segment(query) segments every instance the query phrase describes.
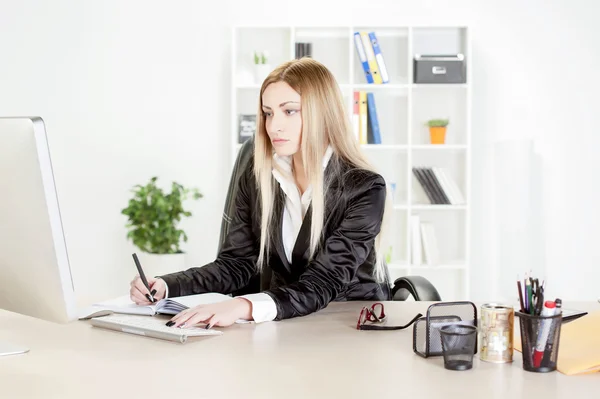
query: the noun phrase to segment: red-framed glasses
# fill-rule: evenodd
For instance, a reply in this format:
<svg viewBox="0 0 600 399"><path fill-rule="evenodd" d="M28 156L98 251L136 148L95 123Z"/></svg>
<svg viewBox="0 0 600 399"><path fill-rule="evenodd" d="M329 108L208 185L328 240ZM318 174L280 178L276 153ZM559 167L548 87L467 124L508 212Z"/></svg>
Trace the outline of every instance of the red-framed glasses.
<svg viewBox="0 0 600 399"><path fill-rule="evenodd" d="M407 328L417 320L423 316L419 312L410 322L403 326L390 326L376 325L382 323L387 320L383 303L378 302L373 304L369 307L365 306L361 309L356 328L359 330L398 330ZM373 324L366 324L371 323Z"/></svg>
<svg viewBox="0 0 600 399"><path fill-rule="evenodd" d="M359 329L368 322L375 323L381 323L387 319L385 314L384 305L379 302L373 304L370 308L365 306L361 310L357 324L357 329Z"/></svg>

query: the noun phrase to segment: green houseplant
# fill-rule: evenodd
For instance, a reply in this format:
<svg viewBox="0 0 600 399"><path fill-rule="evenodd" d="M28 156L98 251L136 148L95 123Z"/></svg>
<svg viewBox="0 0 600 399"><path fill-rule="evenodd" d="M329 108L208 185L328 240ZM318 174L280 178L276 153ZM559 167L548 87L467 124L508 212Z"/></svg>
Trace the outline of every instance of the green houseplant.
<svg viewBox="0 0 600 399"><path fill-rule="evenodd" d="M449 123L449 119L429 119L426 124L429 128L431 144L444 144L445 142L446 130Z"/></svg>
<svg viewBox="0 0 600 399"><path fill-rule="evenodd" d="M180 246L182 242L187 242L188 236L178 225L182 218L192 216L191 212L184 209L183 204L186 199L197 199L202 198L202 194L195 188L187 188L176 182L171 183L171 192L167 193L156 184L158 177L152 177L149 182L144 185L135 185L132 189L133 196L129 201L127 207L120 212L128 218L126 226L128 230L127 237L142 251L144 260L144 269L149 268L153 275L173 271L183 266L169 266L163 264L175 262L181 264L184 256L178 256L175 261L176 255L183 255Z"/></svg>

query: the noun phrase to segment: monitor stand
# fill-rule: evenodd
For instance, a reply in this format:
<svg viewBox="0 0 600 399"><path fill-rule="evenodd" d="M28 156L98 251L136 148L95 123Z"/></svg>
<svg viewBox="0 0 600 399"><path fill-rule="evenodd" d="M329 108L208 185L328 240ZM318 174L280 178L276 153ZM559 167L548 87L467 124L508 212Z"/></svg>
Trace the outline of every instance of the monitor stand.
<svg viewBox="0 0 600 399"><path fill-rule="evenodd" d="M29 348L24 347L15 345L7 342L1 341L0 342L0 356L5 356L25 353L29 351Z"/></svg>

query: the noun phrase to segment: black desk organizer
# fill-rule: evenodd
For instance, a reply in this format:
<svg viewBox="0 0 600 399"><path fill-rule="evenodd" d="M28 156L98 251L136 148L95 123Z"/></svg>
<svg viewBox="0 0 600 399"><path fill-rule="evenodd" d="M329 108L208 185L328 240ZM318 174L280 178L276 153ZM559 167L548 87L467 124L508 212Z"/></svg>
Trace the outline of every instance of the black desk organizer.
<svg viewBox="0 0 600 399"><path fill-rule="evenodd" d="M456 302L442 302L433 304L429 306L425 317L418 319L413 326L413 351L417 354L425 358L443 355L441 342L441 338L439 329L444 326L450 324L462 324L471 325L477 327L477 309L474 303L467 301L460 301ZM478 345L476 341L475 349L476 354Z"/></svg>

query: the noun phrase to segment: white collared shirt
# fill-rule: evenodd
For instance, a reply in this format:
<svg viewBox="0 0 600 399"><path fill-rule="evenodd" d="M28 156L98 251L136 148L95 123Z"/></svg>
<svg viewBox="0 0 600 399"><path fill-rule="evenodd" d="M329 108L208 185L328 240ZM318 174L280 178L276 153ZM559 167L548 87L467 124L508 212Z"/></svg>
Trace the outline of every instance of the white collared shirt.
<svg viewBox="0 0 600 399"><path fill-rule="evenodd" d="M273 168L272 173L274 177L278 182L285 195L285 204L282 223L282 237L283 245L288 262L292 264L292 252L305 216L312 198L312 186L307 187L306 191L301 195L297 185L293 176L291 156L282 157L274 154L273 159L280 168ZM268 295L264 293L257 293L239 296L248 300L252 303L252 314L253 318L256 323L274 320L277 314L277 310L274 300ZM323 170L327 166L333 154L332 146L328 146L322 162ZM165 297L168 297L168 286Z"/></svg>

